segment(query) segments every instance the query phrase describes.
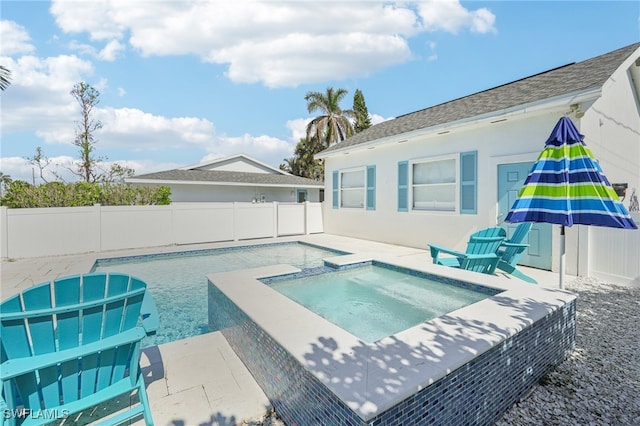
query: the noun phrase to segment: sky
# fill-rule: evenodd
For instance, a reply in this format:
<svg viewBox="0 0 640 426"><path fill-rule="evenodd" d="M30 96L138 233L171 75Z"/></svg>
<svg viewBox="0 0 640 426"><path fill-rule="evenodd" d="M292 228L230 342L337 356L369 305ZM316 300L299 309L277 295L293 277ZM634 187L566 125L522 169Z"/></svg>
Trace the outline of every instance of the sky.
<svg viewBox="0 0 640 426"><path fill-rule="evenodd" d="M95 156L102 159L106 169L113 161L134 169L137 175L176 168L242 153L276 168L290 156L313 115L308 112L305 97L308 92L325 92L328 87L347 89L341 108L352 109L355 89L361 89L374 124L573 62L581 61L640 41L640 1L474 1L440 0L416 1L262 0L173 1L109 0L60 1L0 0L0 63L11 71L11 85L0 94L0 172L13 178L41 184L37 170L27 162L39 146L49 162L44 171L45 179L53 180L54 173L67 181L79 180L71 171L80 151L73 143L81 109L70 93L74 85L84 81L99 91L99 103L92 117L103 125L95 134Z"/></svg>

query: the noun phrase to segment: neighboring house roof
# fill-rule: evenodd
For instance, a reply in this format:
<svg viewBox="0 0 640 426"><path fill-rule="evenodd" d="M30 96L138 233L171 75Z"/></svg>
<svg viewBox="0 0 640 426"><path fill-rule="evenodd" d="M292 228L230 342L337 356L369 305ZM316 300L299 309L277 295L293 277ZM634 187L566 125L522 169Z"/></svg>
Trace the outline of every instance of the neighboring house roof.
<svg viewBox="0 0 640 426"><path fill-rule="evenodd" d="M273 173L286 175L290 175L290 174L282 170L273 167L259 161L244 154L237 154L231 156L219 158L205 162L180 168L177 170L194 170L198 169L205 170L215 170L238 171L265 173Z"/></svg>
<svg viewBox="0 0 640 426"><path fill-rule="evenodd" d="M324 183L301 177L290 175L225 171L187 170L176 169L167 171L146 174L127 179L127 182L136 183L194 183L220 185L265 186L317 187L322 188Z"/></svg>
<svg viewBox="0 0 640 426"><path fill-rule="evenodd" d="M125 179L130 183L181 184L194 184L277 187L320 188L324 186L323 182L292 175L283 171L274 168L245 155L240 154L234 156L217 159L212 161L176 169L141 175Z"/></svg>
<svg viewBox="0 0 640 426"><path fill-rule="evenodd" d="M573 63L493 88L428 108L407 114L375 125L321 152L317 157L322 158L331 152L380 139L394 136L409 132L502 111L523 105L531 104L564 95L585 92L601 88L607 80L624 61L636 50L640 47L640 42L609 53L577 63Z"/></svg>

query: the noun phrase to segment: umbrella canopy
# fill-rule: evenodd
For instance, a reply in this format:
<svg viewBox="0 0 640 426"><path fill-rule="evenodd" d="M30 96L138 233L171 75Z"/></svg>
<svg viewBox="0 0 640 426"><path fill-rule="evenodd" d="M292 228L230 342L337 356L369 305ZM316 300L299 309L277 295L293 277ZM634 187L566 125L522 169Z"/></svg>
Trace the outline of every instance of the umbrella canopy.
<svg viewBox="0 0 640 426"><path fill-rule="evenodd" d="M571 226L575 224L592 225L618 228L637 229L637 227L604 174L598 162L583 141L584 136L580 134L569 117L564 117L559 120L548 139L543 150L535 163L505 220L512 223L519 222L541 222Z"/></svg>
<svg viewBox="0 0 640 426"><path fill-rule="evenodd" d="M562 117L558 122L545 143L545 147L535 163L505 220L512 223L523 222L538 222L562 225L560 277L560 287L563 287L564 261L564 227L578 224L630 229L638 228L604 174L598 162L583 141L583 137L569 117Z"/></svg>

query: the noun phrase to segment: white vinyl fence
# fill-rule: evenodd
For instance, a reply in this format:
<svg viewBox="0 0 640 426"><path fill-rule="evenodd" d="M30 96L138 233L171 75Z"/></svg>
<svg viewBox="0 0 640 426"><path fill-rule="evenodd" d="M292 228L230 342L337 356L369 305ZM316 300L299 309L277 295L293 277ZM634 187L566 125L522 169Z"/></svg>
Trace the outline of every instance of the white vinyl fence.
<svg viewBox="0 0 640 426"><path fill-rule="evenodd" d="M105 251L109 250L209 242L232 241L247 239L318 233L323 232L321 203L246 203L234 202L230 203L177 203L166 206L103 206L59 208L11 209L0 207L0 254L2 258L23 258Z"/></svg>
<svg viewBox="0 0 640 426"><path fill-rule="evenodd" d="M593 276L611 282L635 286L640 286L640 230L625 230L591 226L589 230L588 241L589 248L588 275ZM632 212L632 218L640 227L640 214Z"/></svg>

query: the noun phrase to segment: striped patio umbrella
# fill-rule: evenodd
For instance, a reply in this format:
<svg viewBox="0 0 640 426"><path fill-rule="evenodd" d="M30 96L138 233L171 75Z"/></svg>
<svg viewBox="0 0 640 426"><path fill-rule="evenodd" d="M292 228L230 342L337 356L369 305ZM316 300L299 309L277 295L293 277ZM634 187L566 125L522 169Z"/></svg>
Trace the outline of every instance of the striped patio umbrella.
<svg viewBox="0 0 640 426"><path fill-rule="evenodd" d="M569 117L561 117L546 142L545 147L536 161L505 220L512 223L523 222L538 222L562 225L561 231L560 264L560 288L563 288L564 272L564 227L578 224L630 229L638 228L604 174L598 162L583 141L583 137Z"/></svg>

